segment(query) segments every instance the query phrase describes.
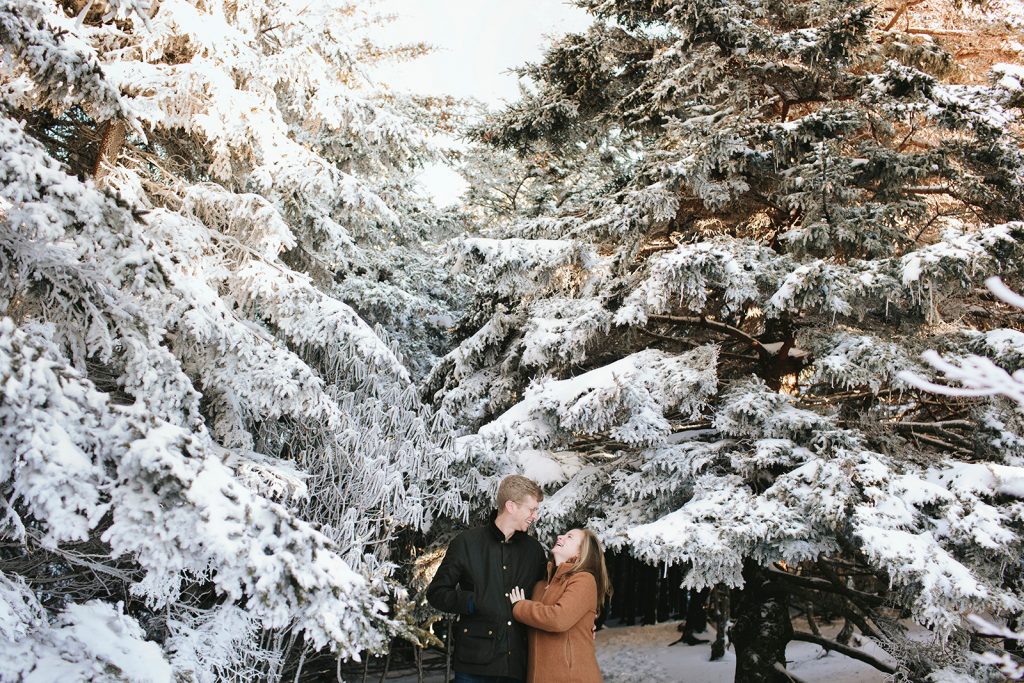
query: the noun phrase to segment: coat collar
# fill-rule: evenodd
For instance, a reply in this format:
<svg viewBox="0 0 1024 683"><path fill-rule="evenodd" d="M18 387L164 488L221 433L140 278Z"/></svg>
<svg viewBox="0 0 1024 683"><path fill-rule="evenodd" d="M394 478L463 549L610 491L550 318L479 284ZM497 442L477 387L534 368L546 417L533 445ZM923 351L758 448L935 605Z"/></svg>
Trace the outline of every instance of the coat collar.
<svg viewBox="0 0 1024 683"><path fill-rule="evenodd" d="M549 561L547 567L547 574L549 582L558 579L564 578L564 576L577 566L575 562L564 562L556 567L553 561Z"/></svg>
<svg viewBox="0 0 1024 683"><path fill-rule="evenodd" d="M505 536L503 532L497 527L496 523L497 511L493 511L490 515L488 524L486 525L492 537L499 543L506 543ZM511 544L520 542L526 534L520 531L515 531L512 536L508 539L507 543Z"/></svg>

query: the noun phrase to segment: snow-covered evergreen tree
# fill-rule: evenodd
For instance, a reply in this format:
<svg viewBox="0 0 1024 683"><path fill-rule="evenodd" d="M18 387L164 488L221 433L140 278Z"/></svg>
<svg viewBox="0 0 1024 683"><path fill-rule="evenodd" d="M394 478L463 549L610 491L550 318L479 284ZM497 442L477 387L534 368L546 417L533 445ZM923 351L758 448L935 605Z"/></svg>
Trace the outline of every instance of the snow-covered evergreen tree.
<svg viewBox="0 0 1024 683"><path fill-rule="evenodd" d="M605 543L649 560L686 564L686 585L747 587L734 610L738 681L782 681L786 640L818 636L792 632L786 601L823 595L861 631L896 657L903 676L986 677L966 652L971 634L968 612L1007 616L1022 611L1020 415L988 399L943 399L919 393L898 376L903 369L928 374L920 351L981 352L1008 362L1014 352L1002 327L1009 313L977 286L984 273L1003 272L1013 284L1021 273L1024 160L1017 135L1021 68L1000 63L981 75L956 61L951 41L967 32L931 30L928 3L906 3L888 10L854 0L767 2L740 0L580 0L596 17L589 31L558 40L542 62L522 70L534 86L476 132L481 142L521 156L507 180L476 181L471 199L496 215L490 232L465 242L461 264L481 282L475 330L435 368L427 383L439 402L467 427L458 443L481 507L496 474L521 470L550 488L539 525L547 533L583 523L599 531ZM893 618L901 609L935 634L928 643L910 641ZM539 200L517 205L502 201L520 182ZM522 178L541 158L559 173Z"/></svg>
<svg viewBox="0 0 1024 683"><path fill-rule="evenodd" d="M411 191L413 170L431 156L427 105L380 90L364 75L366 61L388 55L359 37L374 15L364 2L74 1L19 0L0 3L0 502L0 677L72 680L274 679L307 648L329 647L345 659L385 647L393 633L412 634L411 624L389 607L403 601L388 548L398 528L426 528L437 514L462 515L463 503L441 478L452 455L443 416L421 406L413 381L439 347L438 332L450 325L451 287L437 276L427 244L448 230L446 220Z"/></svg>

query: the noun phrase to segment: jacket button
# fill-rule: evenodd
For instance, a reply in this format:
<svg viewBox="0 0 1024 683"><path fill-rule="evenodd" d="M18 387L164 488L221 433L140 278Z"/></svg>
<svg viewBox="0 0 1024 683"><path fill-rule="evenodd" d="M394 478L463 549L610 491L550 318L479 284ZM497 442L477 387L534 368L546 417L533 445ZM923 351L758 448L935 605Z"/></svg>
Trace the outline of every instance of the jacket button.
<svg viewBox="0 0 1024 683"><path fill-rule="evenodd" d="M488 633L488 635L493 635L493 631L489 630Z"/></svg>
<svg viewBox="0 0 1024 683"><path fill-rule="evenodd" d="M503 569L507 570L507 565L503 565Z"/></svg>
<svg viewBox="0 0 1024 683"><path fill-rule="evenodd" d="M507 625L511 626L512 625L512 621L508 621L507 624Z"/></svg>
<svg viewBox="0 0 1024 683"><path fill-rule="evenodd" d="M466 628L465 630L464 628L464 633L468 633L468 628Z"/></svg>

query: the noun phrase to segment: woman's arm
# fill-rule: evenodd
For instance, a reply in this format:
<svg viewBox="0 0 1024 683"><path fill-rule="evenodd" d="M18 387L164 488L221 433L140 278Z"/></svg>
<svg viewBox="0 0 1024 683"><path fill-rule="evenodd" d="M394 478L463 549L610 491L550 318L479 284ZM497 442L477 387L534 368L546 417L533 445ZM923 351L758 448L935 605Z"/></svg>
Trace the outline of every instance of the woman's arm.
<svg viewBox="0 0 1024 683"><path fill-rule="evenodd" d="M513 606L513 615L515 619L531 627L550 632L563 632L568 630L590 611L594 611L597 600L596 580L589 572L579 572L569 576L564 592L554 604L548 605L532 600L518 600Z"/></svg>

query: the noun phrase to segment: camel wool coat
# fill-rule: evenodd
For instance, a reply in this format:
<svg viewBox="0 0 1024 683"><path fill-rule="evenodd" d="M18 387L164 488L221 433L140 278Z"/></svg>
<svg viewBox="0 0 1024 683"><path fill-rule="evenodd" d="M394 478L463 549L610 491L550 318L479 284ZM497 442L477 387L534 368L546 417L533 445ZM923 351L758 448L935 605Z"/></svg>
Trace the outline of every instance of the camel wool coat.
<svg viewBox="0 0 1024 683"><path fill-rule="evenodd" d="M548 579L537 583L532 593L532 599L519 601L513 607L513 617L531 628L528 633L528 652L527 683L602 683L602 677L596 659L593 628L597 614L597 585L593 575L584 571L569 574L573 565L566 562L553 571L549 564Z"/></svg>

